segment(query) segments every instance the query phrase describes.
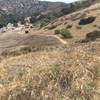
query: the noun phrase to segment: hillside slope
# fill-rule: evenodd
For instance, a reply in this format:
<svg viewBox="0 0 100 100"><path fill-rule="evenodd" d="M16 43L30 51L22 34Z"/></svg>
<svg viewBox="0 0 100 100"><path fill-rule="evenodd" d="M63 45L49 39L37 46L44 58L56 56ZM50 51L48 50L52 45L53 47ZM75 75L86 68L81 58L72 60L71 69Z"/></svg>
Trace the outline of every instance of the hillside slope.
<svg viewBox="0 0 100 100"><path fill-rule="evenodd" d="M38 31L43 31L44 33L51 34L55 34L55 30L59 30L64 28L65 29L69 30L72 34L73 36L72 40L79 40L83 38L85 38L86 34L95 30L98 30L99 32L100 28L100 20L99 22L100 18L100 3L98 3L91 5L92 6L86 8L79 11L74 12L70 14L63 16L57 19L52 23L51 23L45 27L44 27L40 30ZM92 18L96 18L95 19L93 22L85 24L86 25L81 25L79 24L82 19L87 19L92 17ZM54 28L50 29L50 28L54 26Z"/></svg>
<svg viewBox="0 0 100 100"><path fill-rule="evenodd" d="M66 4L58 2L53 3L51 2L47 2L35 0L27 0L29 1L25 0L0 0L0 9L4 11L8 14L14 14L12 15L16 14L16 16L20 15L21 17L25 16L23 17L27 17L31 15L33 15L31 14L41 11L39 12L44 12L50 10L56 9L60 9L66 6Z"/></svg>
<svg viewBox="0 0 100 100"><path fill-rule="evenodd" d="M14 24L18 22L18 21L22 21L23 22L26 17L31 17L29 16L33 17L33 21L35 17L35 20L37 17L41 15L41 13L45 13L46 14L45 16L41 16L40 18L40 19L38 19L36 20L40 20L42 18L45 17L47 18L41 20L45 21L49 20L51 20L51 21L61 16L63 16L63 14L74 12L74 11L79 10L83 8L85 8L91 5L93 3L91 2L96 3L93 1L89 0L77 2L68 4L60 2L50 2L35 0L27 0L29 1L25 0L0 0L0 16L1 14L0 19L0 26L2 25L4 26L8 24L8 23L12 23ZM3 12L2 14L1 12L2 10Z"/></svg>
<svg viewBox="0 0 100 100"><path fill-rule="evenodd" d="M68 15L63 16L57 19L53 22L46 26L41 28L36 26L35 26L31 28L26 28L26 26L22 26L25 27L17 31L17 28L13 29L10 29L5 32L0 33L0 100L100 100L100 37L97 39L84 43L82 43L78 40L81 40L85 38L87 33L97 30L100 31L100 3L91 6L87 8L81 10L77 12L72 13ZM63 28L69 30L72 34L73 37L69 39L68 38L64 38L59 34L55 34L55 30L59 30ZM83 21L82 25L78 24L82 19L86 19L85 20L90 17L95 18L90 24L90 20L89 23ZM29 30L27 34L26 35L25 30Z"/></svg>
<svg viewBox="0 0 100 100"><path fill-rule="evenodd" d="M95 100L100 100L100 51L100 40L94 42L85 44L74 44L61 49L59 48L51 49L40 51L32 52L34 53L23 54L19 56L12 57L6 58L0 62L0 100L8 100L6 99L15 100L58 100L62 99L67 100Z"/></svg>

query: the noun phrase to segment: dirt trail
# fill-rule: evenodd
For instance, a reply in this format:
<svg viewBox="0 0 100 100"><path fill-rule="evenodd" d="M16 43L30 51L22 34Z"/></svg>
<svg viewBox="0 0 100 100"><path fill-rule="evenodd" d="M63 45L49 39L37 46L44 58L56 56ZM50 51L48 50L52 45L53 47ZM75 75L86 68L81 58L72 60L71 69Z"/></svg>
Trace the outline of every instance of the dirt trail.
<svg viewBox="0 0 100 100"><path fill-rule="evenodd" d="M54 35L49 35L43 34L39 34L39 36L45 36L50 37L48 36L53 37L54 37L59 40L62 44L66 44L68 43L59 37L60 36Z"/></svg>

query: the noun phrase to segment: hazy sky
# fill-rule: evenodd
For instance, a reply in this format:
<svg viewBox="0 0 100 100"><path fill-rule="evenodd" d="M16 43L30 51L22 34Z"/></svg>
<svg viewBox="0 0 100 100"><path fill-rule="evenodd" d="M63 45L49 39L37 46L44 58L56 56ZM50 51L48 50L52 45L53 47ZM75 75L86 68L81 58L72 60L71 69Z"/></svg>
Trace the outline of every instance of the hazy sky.
<svg viewBox="0 0 100 100"><path fill-rule="evenodd" d="M79 0L40 0L43 1L51 1L55 2L56 1L69 3L72 2L77 1Z"/></svg>

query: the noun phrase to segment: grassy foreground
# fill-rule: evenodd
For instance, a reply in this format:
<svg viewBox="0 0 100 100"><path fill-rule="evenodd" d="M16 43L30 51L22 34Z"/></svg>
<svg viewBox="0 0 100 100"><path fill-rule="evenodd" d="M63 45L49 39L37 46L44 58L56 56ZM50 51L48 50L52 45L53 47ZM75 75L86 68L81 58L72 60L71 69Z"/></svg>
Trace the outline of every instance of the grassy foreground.
<svg viewBox="0 0 100 100"><path fill-rule="evenodd" d="M74 45L76 44L66 47L53 49L51 50L46 50L33 52L12 57L8 57L1 61L0 66L0 100L100 100L100 49L100 41L96 41L91 43L85 44L81 44Z"/></svg>

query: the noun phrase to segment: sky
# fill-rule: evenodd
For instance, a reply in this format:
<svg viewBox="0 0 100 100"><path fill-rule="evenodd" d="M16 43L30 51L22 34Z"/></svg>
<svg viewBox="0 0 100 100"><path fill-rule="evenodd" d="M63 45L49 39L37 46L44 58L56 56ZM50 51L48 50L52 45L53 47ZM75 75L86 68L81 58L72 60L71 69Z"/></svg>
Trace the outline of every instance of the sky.
<svg viewBox="0 0 100 100"><path fill-rule="evenodd" d="M57 2L55 1L61 2L72 3L70 2L79 1L77 0L40 0L43 1L50 1Z"/></svg>

